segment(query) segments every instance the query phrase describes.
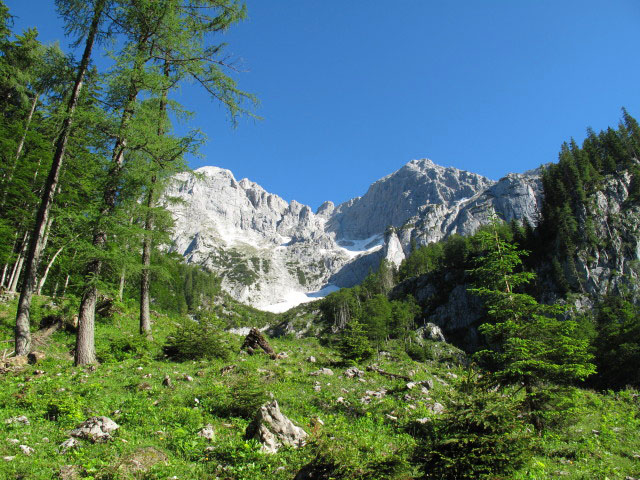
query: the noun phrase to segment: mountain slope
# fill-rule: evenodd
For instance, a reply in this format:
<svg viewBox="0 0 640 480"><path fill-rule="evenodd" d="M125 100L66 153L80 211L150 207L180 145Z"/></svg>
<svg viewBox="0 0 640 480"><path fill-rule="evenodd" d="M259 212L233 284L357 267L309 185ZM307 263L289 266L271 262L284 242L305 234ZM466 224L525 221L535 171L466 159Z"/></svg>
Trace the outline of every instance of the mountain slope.
<svg viewBox="0 0 640 480"><path fill-rule="evenodd" d="M315 213L307 206L294 201L289 203L247 179L237 181L230 171L215 167L205 167L176 175L165 194L165 203L176 221L171 249L184 256L187 261L203 265L219 273L223 280L222 286L236 299L269 311L282 311L297 304L314 299L338 288L358 284L384 257L397 266L403 260L413 242L424 244L441 239L453 233L469 234L486 222L492 208L507 219L536 219L541 181L537 172L510 175L497 182L478 175L450 167L442 167L424 159L413 160L397 171L375 182L362 197L355 198L336 207L330 202L325 202Z"/></svg>

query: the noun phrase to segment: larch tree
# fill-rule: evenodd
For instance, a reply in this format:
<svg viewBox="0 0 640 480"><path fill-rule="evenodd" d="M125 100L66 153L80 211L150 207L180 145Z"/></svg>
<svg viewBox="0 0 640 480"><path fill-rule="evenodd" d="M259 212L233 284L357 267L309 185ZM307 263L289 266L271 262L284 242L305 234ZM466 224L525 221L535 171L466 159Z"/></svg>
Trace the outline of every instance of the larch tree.
<svg viewBox="0 0 640 480"><path fill-rule="evenodd" d="M68 26L72 30L85 32L84 50L77 71L76 78L66 108L66 115L56 143L55 151L48 176L43 191L40 206L36 215L35 225L31 233L28 253L26 259L24 277L17 311L15 335L15 355L26 355L30 350L31 346L30 323L30 310L32 297L36 287L36 277L51 208L58 185L58 181L68 142L74 115L83 84L84 77L88 69L93 48L99 33L99 29L108 0L96 0L90 4L73 0L58 0L58 5L69 14L68 19L73 15L73 22L69 21Z"/></svg>
<svg viewBox="0 0 640 480"><path fill-rule="evenodd" d="M152 216L154 198L158 195L157 182L159 177L172 170L168 165L173 165L190 147L189 140L163 141L168 129L165 121L168 92L182 80L190 79L203 88L214 98L225 105L233 120L246 111L243 105L245 100L254 101L253 97L239 90L234 80L224 73L228 63L221 57L222 45L210 43L210 36L227 28L245 16L245 6L235 0L190 0L186 1L168 0L161 2L150 0L138 0L127 5L125 20L121 26L128 39L124 50L117 58L126 87L120 109L121 117L112 156L109 178L104 190L103 206L94 234L95 258L91 260L86 269L86 287L81 300L75 362L79 365L95 362L94 341L95 309L98 292L97 285L103 262L99 251L105 247L108 237L108 225L117 205L126 153L146 153L157 170L151 173L146 191L147 211ZM159 100L155 128L146 128L146 135L156 135L156 139L139 135L139 125L145 121L138 114L143 111L139 97L142 92ZM141 334L150 335L148 280L144 281L145 273L140 287L148 293L141 295ZM151 246L149 242L146 250L148 254L143 256L143 272L149 270ZM147 230L152 229L153 217L144 215ZM151 144L160 145L159 149L150 148Z"/></svg>

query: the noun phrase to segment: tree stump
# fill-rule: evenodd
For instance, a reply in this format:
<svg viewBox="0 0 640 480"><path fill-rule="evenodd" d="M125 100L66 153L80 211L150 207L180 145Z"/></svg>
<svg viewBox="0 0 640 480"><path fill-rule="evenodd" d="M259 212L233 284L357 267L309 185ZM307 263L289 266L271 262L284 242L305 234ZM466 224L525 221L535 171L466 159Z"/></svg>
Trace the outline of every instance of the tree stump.
<svg viewBox="0 0 640 480"><path fill-rule="evenodd" d="M250 331L247 335L241 348L243 350L247 350L247 352L251 354L256 350L261 349L272 358L276 358L276 353L262 334L258 329L254 327Z"/></svg>

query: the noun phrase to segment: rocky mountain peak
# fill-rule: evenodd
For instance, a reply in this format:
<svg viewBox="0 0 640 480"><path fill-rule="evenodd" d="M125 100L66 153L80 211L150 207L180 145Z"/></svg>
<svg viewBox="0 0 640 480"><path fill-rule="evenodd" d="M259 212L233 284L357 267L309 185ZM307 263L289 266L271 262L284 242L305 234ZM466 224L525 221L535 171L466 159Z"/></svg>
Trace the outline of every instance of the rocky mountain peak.
<svg viewBox="0 0 640 480"><path fill-rule="evenodd" d="M426 158L411 161L396 171L373 183L362 197L356 197L337 206L328 201L322 204L314 214L310 207L294 200L289 203L249 179L236 180L229 170L211 166L177 174L164 195L180 198L182 203L165 202L176 221L171 249L185 256L187 261L201 264L220 273L223 287L237 299L265 309L280 310L314 299L340 287L348 287L360 282L384 258L396 266L404 259L413 241L422 244L439 240L452 233L470 234L487 220L494 209L507 220L525 218L535 222L540 192L540 179L536 174L511 174L496 182L479 175L451 167L443 167Z"/></svg>
<svg viewBox="0 0 640 480"><path fill-rule="evenodd" d="M421 206L439 204L449 207L455 202L471 197L495 183L485 177L451 167L444 167L437 165L428 159L411 161L395 172L373 183L364 196L339 205L327 226L340 238L365 238L385 230L389 226L400 227L409 219L418 214Z"/></svg>

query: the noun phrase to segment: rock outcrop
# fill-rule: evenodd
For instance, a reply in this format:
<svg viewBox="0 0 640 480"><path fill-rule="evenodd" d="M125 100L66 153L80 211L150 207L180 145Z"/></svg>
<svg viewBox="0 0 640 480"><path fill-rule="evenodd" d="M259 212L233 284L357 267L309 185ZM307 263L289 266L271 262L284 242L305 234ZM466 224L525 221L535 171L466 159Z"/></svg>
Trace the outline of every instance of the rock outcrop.
<svg viewBox="0 0 640 480"><path fill-rule="evenodd" d="M276 453L278 449L284 445L296 448L304 446L308 435L303 429L297 426L281 413L277 401L273 400L260 408L254 419L248 426L244 437L248 439L254 438L262 443L262 450L268 453Z"/></svg>

